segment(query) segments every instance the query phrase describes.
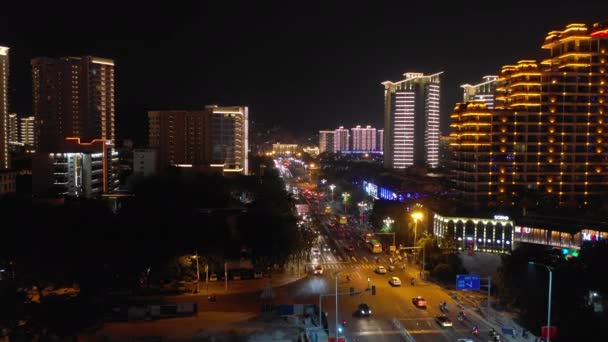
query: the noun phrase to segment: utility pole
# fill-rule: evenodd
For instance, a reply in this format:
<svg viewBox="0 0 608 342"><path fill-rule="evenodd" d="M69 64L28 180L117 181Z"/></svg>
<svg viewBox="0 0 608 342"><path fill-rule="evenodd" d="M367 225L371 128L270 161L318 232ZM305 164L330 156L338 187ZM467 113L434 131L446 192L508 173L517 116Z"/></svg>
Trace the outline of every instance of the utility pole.
<svg viewBox="0 0 608 342"><path fill-rule="evenodd" d="M336 341L338 341L339 334L338 327L338 276L340 272L339 270L335 275L335 320L336 324L335 328L336 336Z"/></svg>
<svg viewBox="0 0 608 342"><path fill-rule="evenodd" d="M227 266L227 262L225 262L224 265L224 269L225 285L225 290L227 293L228 289L228 279Z"/></svg>
<svg viewBox="0 0 608 342"><path fill-rule="evenodd" d="M208 295L209 289L209 266L207 263L205 267L206 275L206 289Z"/></svg>
<svg viewBox="0 0 608 342"><path fill-rule="evenodd" d="M487 313L486 317L489 321L490 317L490 309L491 291L491 276L489 276L486 278L488 282L486 286L487 286L488 291L487 298ZM479 286L482 287L484 286Z"/></svg>
<svg viewBox="0 0 608 342"><path fill-rule="evenodd" d="M552 288L552 274L553 268L550 266L544 264L531 261L530 260L529 264L545 267L547 270L549 275L548 294L548 300L547 321L547 342L550 342L551 328L551 310Z"/></svg>

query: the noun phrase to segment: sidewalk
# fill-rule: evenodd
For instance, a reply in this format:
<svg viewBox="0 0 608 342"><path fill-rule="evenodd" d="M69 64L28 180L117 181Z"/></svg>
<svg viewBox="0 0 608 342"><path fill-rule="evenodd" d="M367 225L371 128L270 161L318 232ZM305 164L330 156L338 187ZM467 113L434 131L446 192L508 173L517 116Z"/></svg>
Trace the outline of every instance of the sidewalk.
<svg viewBox="0 0 608 342"><path fill-rule="evenodd" d="M307 274L303 266L301 266L299 274L295 268L293 270L289 269L283 272L277 271L271 271L270 276L257 279L241 280L228 280L227 291L226 290L226 284L224 280L220 280L207 283L203 278L199 284L199 293L197 294L192 292L183 294L184 295L189 296L205 294L231 294L253 292L258 292L268 287L269 285L274 288L283 286L305 278Z"/></svg>

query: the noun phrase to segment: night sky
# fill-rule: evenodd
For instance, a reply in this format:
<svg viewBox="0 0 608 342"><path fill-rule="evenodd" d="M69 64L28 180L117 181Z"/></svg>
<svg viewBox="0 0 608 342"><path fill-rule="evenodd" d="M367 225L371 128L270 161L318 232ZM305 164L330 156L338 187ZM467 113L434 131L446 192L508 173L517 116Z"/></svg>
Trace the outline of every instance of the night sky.
<svg viewBox="0 0 608 342"><path fill-rule="evenodd" d="M289 1L273 2L260 0L243 2L231 1L196 2L170 1L161 6L148 2L137 4L107 1L81 2L44 1L39 4L14 1L4 4L0 16L0 44L11 47L10 109L21 114L31 114L31 81L30 58L42 56L94 55L114 59L117 66L117 128L119 138L133 137L137 145L145 145L147 138L147 109L198 109L206 104L249 105L251 118L268 126L276 124L303 135L342 124L349 127L359 124L383 125L383 89L379 82L398 79L407 71L431 73L445 70L442 85L442 129L447 133L449 112L461 95L459 84L478 82L482 76L497 73L503 64L513 63L520 59L543 57L540 46L547 32L574 22L591 23L608 19L608 1L577 1L568 6L557 7L558 1L513 1L501 8L500 1L458 1L445 8L437 1L369 1L360 3L331 1Z"/></svg>

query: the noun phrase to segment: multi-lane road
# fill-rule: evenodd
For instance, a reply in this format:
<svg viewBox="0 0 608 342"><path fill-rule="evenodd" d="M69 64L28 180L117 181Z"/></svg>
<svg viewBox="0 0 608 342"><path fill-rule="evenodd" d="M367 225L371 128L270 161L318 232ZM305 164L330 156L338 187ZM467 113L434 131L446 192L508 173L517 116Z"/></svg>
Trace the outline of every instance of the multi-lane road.
<svg viewBox="0 0 608 342"><path fill-rule="evenodd" d="M388 267L390 263L388 254L371 254L359 236L360 232L357 224L348 225L346 235L338 234L323 213L326 203L314 200L308 201L304 195L304 200L309 202L315 228L319 232L318 245L322 255L310 259L309 270L315 265L322 265L323 275L314 275L311 271L307 278L287 286L279 291L279 297L286 296L293 301L304 303L318 303L320 294L329 295L336 291L336 276L338 289L338 315L337 320L342 330L341 334L349 341L403 341L402 331L397 327L402 326L418 341L455 341L466 338L474 339L471 332L473 325L481 327L481 337L487 338L489 329L471 307L451 298L452 294L435 284L420 280L418 267L400 260L393 259L395 270L382 274L376 274L375 269L380 265ZM336 327L336 304L334 296L323 296L322 309L327 313L330 335L334 335ZM447 315L453 323L453 327L442 327L435 321L436 317L443 314L438 305L443 301L448 303ZM359 318L353 315L361 303L368 304L372 311L371 317ZM417 308L411 300L417 296L422 296L428 301L427 309ZM403 282L399 287L390 286L389 279L396 275ZM456 317L459 311L464 311L467 317L460 322ZM368 288L371 284L376 287L376 294L372 295ZM352 286L357 294L350 296L350 290ZM417 278L414 286L409 282L413 278ZM355 250L347 251L346 246L352 246ZM342 320L346 320L346 326L342 326Z"/></svg>

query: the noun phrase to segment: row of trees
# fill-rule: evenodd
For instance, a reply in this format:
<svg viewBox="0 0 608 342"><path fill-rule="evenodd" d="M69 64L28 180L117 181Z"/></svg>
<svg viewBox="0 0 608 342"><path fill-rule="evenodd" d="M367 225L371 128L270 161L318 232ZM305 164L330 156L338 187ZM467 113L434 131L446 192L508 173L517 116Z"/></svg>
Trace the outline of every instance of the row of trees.
<svg viewBox="0 0 608 342"><path fill-rule="evenodd" d="M172 264L178 270L185 264L179 260L180 256L198 254L204 262L217 263L247 255L257 261L259 265L282 264L292 255L300 252L305 246L303 234L297 227L293 201L286 191L283 183L270 164L263 176L246 176L230 178L176 174L146 179L134 186L133 197L125 201L120 212L114 215L103 200L67 199L59 205L37 200L18 198L7 198L0 200L0 215L3 219L0 241L0 266L5 266L15 273L15 282L0 281L4 288L0 300L0 320L23 318L23 299L17 296L16 289L22 287L71 286L75 284L80 287L81 298L101 298L107 288L129 288L135 285L144 271L163 277L171 275L163 274Z"/></svg>

